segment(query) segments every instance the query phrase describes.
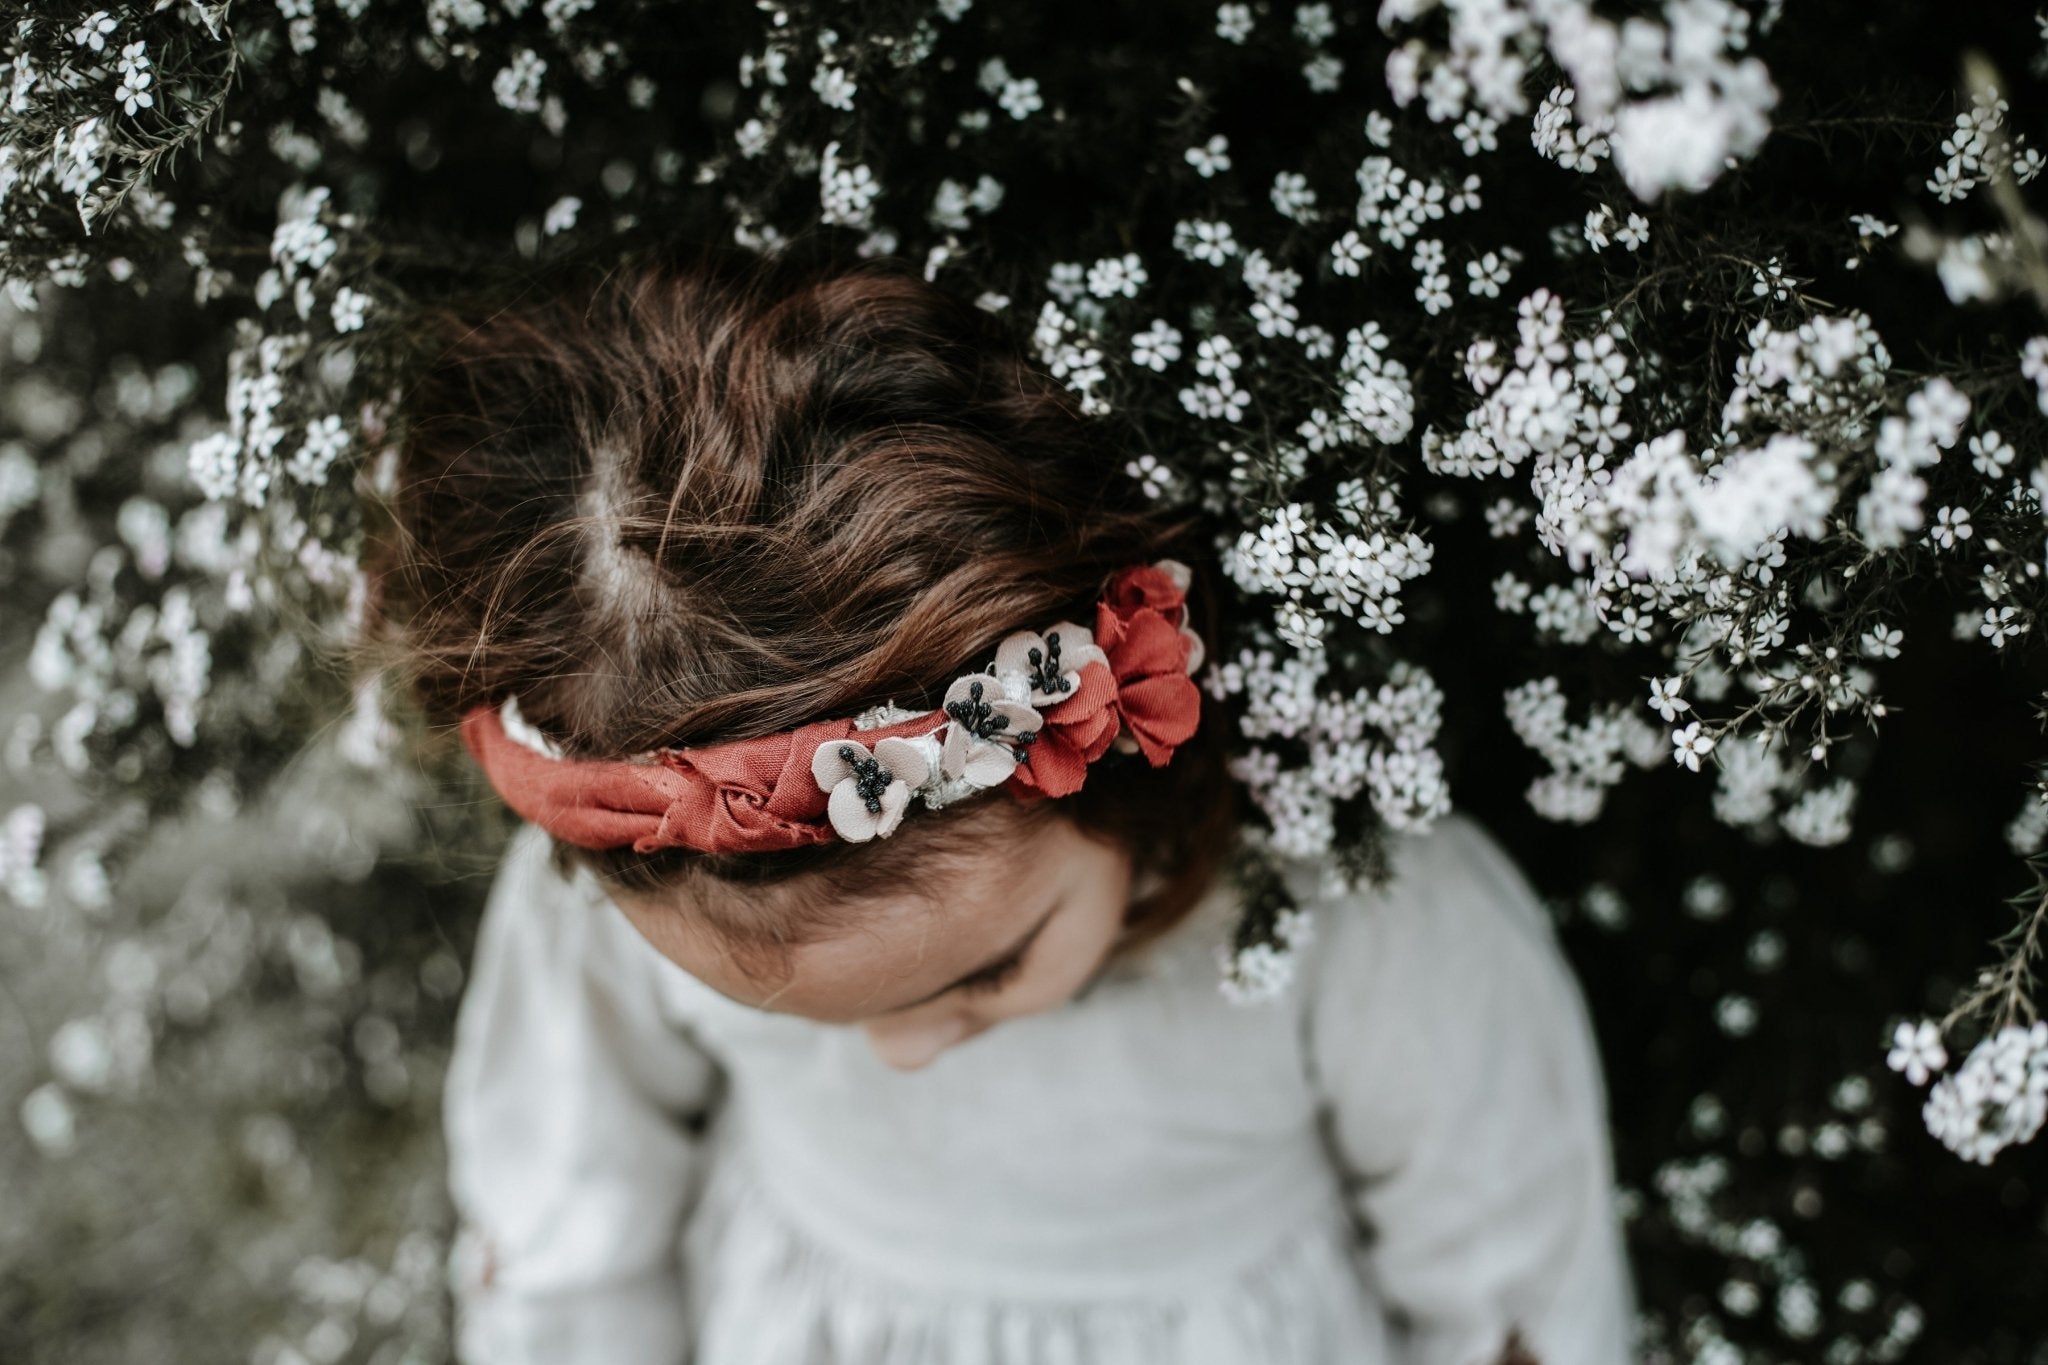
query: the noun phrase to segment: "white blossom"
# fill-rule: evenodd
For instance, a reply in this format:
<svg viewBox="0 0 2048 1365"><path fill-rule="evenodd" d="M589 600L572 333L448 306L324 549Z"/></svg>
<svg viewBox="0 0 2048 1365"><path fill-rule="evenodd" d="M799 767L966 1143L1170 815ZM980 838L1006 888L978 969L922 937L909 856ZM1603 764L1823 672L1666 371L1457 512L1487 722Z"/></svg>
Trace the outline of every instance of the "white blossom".
<svg viewBox="0 0 2048 1365"><path fill-rule="evenodd" d="M534 113L539 111L542 82L549 64L530 48L523 48L514 55L512 62L497 73L492 82L493 96L502 107L519 112Z"/></svg>
<svg viewBox="0 0 2048 1365"><path fill-rule="evenodd" d="M1931 1074L1945 1069L1948 1059L1937 1025L1928 1019L1917 1022L1900 1022L1894 1032L1893 1045L1885 1061L1891 1069L1902 1073L1910 1083L1916 1086L1926 1085Z"/></svg>
<svg viewBox="0 0 2048 1365"><path fill-rule="evenodd" d="M865 229L872 225L872 207L881 189L870 168L863 164L845 166L839 160L840 143L834 141L826 146L821 159L820 174L820 202L822 219L825 223Z"/></svg>
<svg viewBox="0 0 2048 1365"><path fill-rule="evenodd" d="M1134 253L1127 253L1121 257L1107 258L1096 262L1088 269L1087 288L1089 293L1099 298L1134 297L1148 281L1148 275L1139 257Z"/></svg>
<svg viewBox="0 0 2048 1365"><path fill-rule="evenodd" d="M1132 362L1161 373L1181 356L1182 333L1162 319L1155 319L1149 328L1132 338Z"/></svg>
<svg viewBox="0 0 2048 1365"><path fill-rule="evenodd" d="M1679 694L1684 680L1673 677L1651 679L1649 693L1649 705L1667 722L1675 721L1679 713L1690 709L1690 704Z"/></svg>
<svg viewBox="0 0 2048 1365"><path fill-rule="evenodd" d="M855 78L841 66L828 63L819 66L814 73L811 88L821 103L828 108L845 111L853 109L858 87Z"/></svg>
<svg viewBox="0 0 2048 1365"><path fill-rule="evenodd" d="M1715 742L1712 737L1702 733L1701 724L1696 721L1672 732L1673 756L1679 764L1695 772L1700 770L1702 758L1714 748Z"/></svg>
<svg viewBox="0 0 2048 1365"><path fill-rule="evenodd" d="M1218 37L1237 45L1243 45L1254 27L1253 11L1247 3L1224 3L1217 8L1215 31Z"/></svg>
<svg viewBox="0 0 2048 1365"><path fill-rule="evenodd" d="M998 105L1015 120L1021 121L1045 106L1036 78L1006 80L997 99Z"/></svg>
<svg viewBox="0 0 2048 1365"><path fill-rule="evenodd" d="M1203 178L1210 178L1230 168L1232 163L1228 154L1229 140L1221 133L1210 137L1205 144L1187 149L1185 159Z"/></svg>
<svg viewBox="0 0 2048 1365"><path fill-rule="evenodd" d="M543 236L552 236L573 229L582 206L582 200L574 196L562 196L551 205L544 216L542 227Z"/></svg>
<svg viewBox="0 0 2048 1365"><path fill-rule="evenodd" d="M1220 267L1240 250L1229 223L1196 220L1180 222L1175 226L1173 244L1175 249L1191 259Z"/></svg>
<svg viewBox="0 0 2048 1365"><path fill-rule="evenodd" d="M1959 1069L1935 1082L1922 1111L1927 1131L1966 1160L1987 1164L2005 1147L2031 1140L2048 1120L2048 1022L2036 1022L2030 1027L2006 1026L1975 1044Z"/></svg>

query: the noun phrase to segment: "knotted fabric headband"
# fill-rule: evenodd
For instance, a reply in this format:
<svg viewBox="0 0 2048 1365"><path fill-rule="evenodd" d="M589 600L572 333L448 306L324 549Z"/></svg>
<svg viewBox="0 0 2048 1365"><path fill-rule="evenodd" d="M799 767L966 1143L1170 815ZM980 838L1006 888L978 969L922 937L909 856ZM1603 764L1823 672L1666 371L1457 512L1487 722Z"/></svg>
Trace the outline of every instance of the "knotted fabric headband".
<svg viewBox="0 0 2048 1365"><path fill-rule="evenodd" d="M471 710L462 720L462 737L496 790L518 814L568 843L595 850L630 846L642 854L677 846L717 853L787 849L838 838L860 842L894 833L914 795L929 809L1002 785L1022 800L1062 797L1082 788L1088 766L1113 747L1162 767L1198 727L1201 693L1190 676L1202 665L1202 641L1186 624L1187 566L1165 559L1112 574L1096 604L1093 629L1069 621L1004 637L989 670L956 678L938 710L919 712L891 705L770 735L699 748L672 748L621 760L569 760L519 715L516 698Z"/></svg>

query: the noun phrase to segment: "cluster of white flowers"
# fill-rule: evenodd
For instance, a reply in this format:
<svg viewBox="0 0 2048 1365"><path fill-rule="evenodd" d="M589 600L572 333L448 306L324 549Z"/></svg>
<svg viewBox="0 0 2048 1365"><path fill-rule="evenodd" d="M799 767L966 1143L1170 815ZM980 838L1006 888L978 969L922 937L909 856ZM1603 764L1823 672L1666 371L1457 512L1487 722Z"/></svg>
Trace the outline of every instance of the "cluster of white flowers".
<svg viewBox="0 0 2048 1365"><path fill-rule="evenodd" d="M524 113L540 112L544 77L548 69L548 62L531 48L523 48L515 54L511 62L497 73L492 82L493 94L499 104L507 109Z"/></svg>
<svg viewBox="0 0 2048 1365"><path fill-rule="evenodd" d="M1212 664L1203 683L1216 699L1244 697L1241 730L1255 745L1232 760L1232 773L1245 784L1272 824L1271 845L1282 853L1304 857L1329 850L1335 840L1337 803L1366 794L1378 816L1394 829L1423 829L1450 809L1442 761L1434 746L1441 723L1442 693L1428 674L1411 665L1397 665L1380 688L1337 695L1317 690L1329 667L1326 656L1313 650L1279 658L1269 650L1244 650L1234 659ZM1306 761L1284 768L1279 750L1259 742L1277 740L1298 743Z"/></svg>
<svg viewBox="0 0 2048 1365"><path fill-rule="evenodd" d="M1986 1164L2007 1147L2031 1141L2048 1122L2048 1022L2036 1021L2030 1027L2007 1024L1974 1045L1959 1069L1936 1080L1924 1106L1923 1117L1929 1132L1966 1160ZM1935 1026L1929 1021L1899 1025L1888 1063L1917 1085L1943 1069L1948 1059Z"/></svg>
<svg viewBox="0 0 2048 1365"><path fill-rule="evenodd" d="M1054 377L1079 396L1082 412L1099 416L1109 411L1108 401L1100 391L1107 378L1103 354L1094 337L1076 318L1063 311L1055 302L1047 300L1041 309L1033 335L1033 342L1040 360Z"/></svg>
<svg viewBox="0 0 2048 1365"><path fill-rule="evenodd" d="M1427 571L1432 551L1417 533L1397 529L1393 519L1397 509L1394 491L1385 490L1369 504L1359 483L1356 495L1339 503L1342 522L1329 525L1311 517L1314 509L1302 503L1288 503L1266 514L1222 551L1222 568L1248 594L1280 596L1286 600L1277 608L1280 638L1302 650L1319 648L1329 628L1323 612L1341 613L1369 630L1385 635L1403 620L1399 597L1401 586Z"/></svg>
<svg viewBox="0 0 2048 1365"><path fill-rule="evenodd" d="M242 343L231 356L228 392L229 429L194 440L188 451L188 471L198 489L210 499L237 497L250 507L264 507L278 467L276 452L289 430L278 418L288 373L300 358L306 341L303 334L263 334L252 327L243 332Z"/></svg>
<svg viewBox="0 0 2048 1365"><path fill-rule="evenodd" d="M1702 470L1686 450L1684 432L1675 431L1638 445L1584 509L1579 531L1606 531L1623 545L1615 562L1632 577L1676 582L1682 559L1697 579L1709 557L1725 569L1739 571L1780 553L1785 535L1818 536L1824 531L1835 493L1823 476L1830 472L1811 439L1778 433L1757 449L1728 449L1712 467ZM1604 557L1604 544L1594 556Z"/></svg>
<svg viewBox="0 0 2048 1365"><path fill-rule="evenodd" d="M1780 329L1767 319L1758 321L1748 333L1748 350L1736 360L1732 384L1721 410L1722 428L1732 434L1746 426L1755 430L1800 429L1830 441L1854 444L1865 438L1876 407L1882 400L1892 360L1868 315L1858 311L1841 317L1813 314L1793 329Z"/></svg>
<svg viewBox="0 0 2048 1365"><path fill-rule="evenodd" d="M119 59L119 79L114 98L122 104L125 113L133 117L139 109L152 107L155 101L150 89L153 79L150 61L146 54L146 44L140 40L124 46Z"/></svg>
<svg viewBox="0 0 2048 1365"><path fill-rule="evenodd" d="M10 810L0 826L0 887L16 907L29 911L41 906L47 893L47 878L41 866L42 848L47 822L43 809L34 803L23 803Z"/></svg>
<svg viewBox="0 0 2048 1365"><path fill-rule="evenodd" d="M2016 177L2030 179L2040 171L2041 156L2024 146L2024 133L2007 138L2003 123L2011 105L1995 90L1980 88L1972 93L1972 108L1955 116L1953 133L1940 147L1946 158L1924 185L1941 203L1952 203L1969 195L1980 183L2007 169Z"/></svg>
<svg viewBox="0 0 2048 1365"><path fill-rule="evenodd" d="M1465 378L1482 400L1455 436L1424 432L1424 461L1439 472L1474 478L1526 469L1540 506L1533 520L1539 541L1579 576L1539 590L1512 572L1495 582L1495 602L1504 612L1529 615L1540 633L1567 643L1589 640L1598 622L1631 644L1672 637L1682 672L1652 697L1667 721L1691 706L1678 693L1685 681L1710 702L1738 680L1788 714L1815 703L1824 717L1854 710L1882 716L1872 675L1833 644L1788 642L1794 603L1782 574L1791 538L1818 539L1832 533L1837 502L1863 450L1876 471L1859 505L1859 528L1872 548L1898 546L1920 524L1921 471L1959 442L1971 404L1948 380L1936 376L1906 398L1903 414L1881 414L1889 358L1867 317L1813 318L1792 330L1757 324L1721 414L1725 438L1702 458L1689 452L1684 430L1668 430L1615 460L1629 427L1621 415L1636 382L1620 328L1611 320L1579 338L1567 334L1560 301L1543 290L1522 301L1512 363L1490 339L1474 341L1465 351ZM1855 791L1847 780L1806 787L1829 741L1825 735L1797 762L1770 736L1720 749L1716 813L1730 824L1749 825L1774 817L1794 840L1827 846L1848 838ZM1551 818L1588 819L1599 810L1600 775L1616 772L1590 731L1566 728L1561 707L1526 689L1511 694L1510 719L1554 770L1530 789L1530 802ZM2004 579L1985 573L1989 608L1969 626L1996 645L2031 626L2024 610L2000 602ZM1694 718L1672 734L1672 757L1696 771L1715 749L1719 728ZM1948 508L1931 535L1952 549L1975 534L1968 508ZM1897 654L1898 632L1873 625L1861 651L1872 658ZM1994 433L1978 442L1976 458L2002 473L2001 444ZM1498 534L1513 534L1521 519L1489 514Z"/></svg>
<svg viewBox="0 0 2048 1365"><path fill-rule="evenodd" d="M1852 811L1857 792L1855 784L1847 778L1838 778L1829 784L1806 791L1781 815L1781 824L1787 835L1797 841L1810 846L1823 847L1840 844L1850 836Z"/></svg>
<svg viewBox="0 0 2048 1365"><path fill-rule="evenodd" d="M1309 911L1293 906L1277 914L1270 938L1238 949L1219 949L1220 988L1225 998L1235 1005L1248 1006L1270 1002L1285 994L1295 979L1300 952L1313 941L1313 919Z"/></svg>
<svg viewBox="0 0 2048 1365"><path fill-rule="evenodd" d="M1463 430L1449 437L1433 426L1423 431L1422 454L1426 468L1454 476L1477 478L1515 472L1527 462L1541 508L1534 525L1545 547L1580 567L1605 547L1609 528L1601 519L1601 488L1607 480L1606 460L1632 430L1621 414L1622 399L1635 388L1619 325L1611 321L1592 335L1566 343L1561 300L1540 288L1518 304L1517 342L1510 366L1493 339L1475 339L1464 351L1464 377L1482 402L1465 414Z"/></svg>
<svg viewBox="0 0 2048 1365"><path fill-rule="evenodd" d="M1667 188L1698 190L1711 183L1731 160L1751 155L1767 136L1778 93L1761 61L1746 55L1751 15L1731 0L1668 0L1662 22L1635 16L1619 24L1596 15L1590 0L1565 0L1527 7L1498 0L1443 0L1450 28L1445 50L1432 50L1421 38L1408 40L1388 58L1387 77L1394 99L1404 106L1420 98L1431 121L1457 121L1476 110L1497 121L1526 112L1525 77L1546 54L1568 76L1571 86L1554 89L1535 118L1535 146L1572 169L1587 170L1609 153L1634 193L1648 201ZM1438 5L1432 0L1386 0L1381 9L1382 24L1413 22Z"/></svg>
<svg viewBox="0 0 2048 1365"><path fill-rule="evenodd" d="M926 217L934 227L951 231L965 231L970 225L970 212L985 216L1001 205L1005 191L1003 184L992 176L983 173L972 187L951 179L941 179Z"/></svg>
<svg viewBox="0 0 2048 1365"><path fill-rule="evenodd" d="M828 224L865 229L873 226L873 207L882 187L871 169L865 164L846 164L840 158L840 143L834 141L826 145L821 156L819 168L819 199L821 220Z"/></svg>
<svg viewBox="0 0 2048 1365"><path fill-rule="evenodd" d="M1018 78L1011 73L1001 57L992 57L982 64L978 78L981 89L995 98L997 105L1014 120L1021 121L1044 108L1044 101L1037 78Z"/></svg>
<svg viewBox="0 0 2048 1365"><path fill-rule="evenodd" d="M1877 469L1857 505L1857 528L1869 544L1881 550L1905 545L1909 533L1919 530L1926 522L1922 506L1928 488L1920 471L1940 462L1942 452L1956 445L1970 411L1970 400L1944 378L1936 376L1908 399L1906 416L1883 417L1876 442Z"/></svg>
<svg viewBox="0 0 2048 1365"><path fill-rule="evenodd" d="M1444 219L1450 213L1479 208L1477 175L1467 176L1461 188L1453 193L1441 180L1412 174L1384 155L1369 155L1360 164L1355 175L1359 194L1354 215L1359 227L1372 229L1383 243L1398 250L1415 238L1427 223Z"/></svg>
<svg viewBox="0 0 2048 1365"><path fill-rule="evenodd" d="M1663 762L1666 750L1664 734L1625 707L1613 704L1595 706L1583 723L1574 724L1569 720L1567 700L1556 677L1547 676L1511 689L1505 696L1506 715L1517 736L1543 759L1551 771L1533 781L1525 794L1529 803L1543 817L1560 822L1586 824L1598 818L1610 790L1624 777L1626 761L1645 768Z"/></svg>
<svg viewBox="0 0 2048 1365"><path fill-rule="evenodd" d="M1343 415L1367 435L1384 445L1399 445L1407 440L1415 423L1415 398L1408 368L1390 354L1389 339L1377 323L1368 322L1347 332L1339 369Z"/></svg>
<svg viewBox="0 0 2048 1365"><path fill-rule="evenodd" d="M2048 845L2048 800L2039 792L2030 792L2023 798L2021 808L2006 827L2006 837L2008 845L2016 856L2029 857L2039 853Z"/></svg>
<svg viewBox="0 0 2048 1365"><path fill-rule="evenodd" d="M1768 1310L1779 1331L1797 1343L1818 1339L1827 1323L1822 1290L1807 1255L1784 1225L1770 1218L1723 1208L1741 1204L1734 1166L1719 1153L1667 1161L1656 1170L1654 1186L1672 1226L1686 1242L1712 1250L1730 1262L1728 1276L1715 1293L1720 1310L1737 1319L1751 1319ZM1874 1336L1864 1341L1844 1331L1834 1335L1824 1356L1805 1357L1836 1362L1897 1361L1924 1328L1924 1314L1912 1303L1898 1298L1880 1315L1880 1292L1868 1279L1856 1278L1842 1283L1833 1298L1845 1314L1864 1319ZM1678 1345L1688 1360L1733 1365L1748 1358L1747 1352L1728 1338L1714 1313L1692 1316ZM1778 1147L1788 1155L1814 1154L1839 1157L1854 1149L1849 1124L1832 1118L1813 1131L1791 1124L1778 1131ZM1698 1137L1719 1136L1726 1126L1726 1111L1713 1094L1703 1094L1694 1102L1690 1126ZM1836 1108L1849 1112L1867 1101L1846 1086L1837 1088ZM1860 1144L1875 1151L1882 1131Z"/></svg>
<svg viewBox="0 0 2048 1365"><path fill-rule="evenodd" d="M36 637L29 661L30 677L46 691L70 693L75 702L51 728L52 749L65 769L77 776L90 771L94 763L84 744L97 727L124 727L136 717L140 689L153 693L163 710L163 726L174 741L188 746L196 739L199 707L207 692L211 662L209 632L197 622L191 595L180 586L166 591L159 605L142 604L126 615L117 630L111 629L111 604L64 592L51 606Z"/></svg>

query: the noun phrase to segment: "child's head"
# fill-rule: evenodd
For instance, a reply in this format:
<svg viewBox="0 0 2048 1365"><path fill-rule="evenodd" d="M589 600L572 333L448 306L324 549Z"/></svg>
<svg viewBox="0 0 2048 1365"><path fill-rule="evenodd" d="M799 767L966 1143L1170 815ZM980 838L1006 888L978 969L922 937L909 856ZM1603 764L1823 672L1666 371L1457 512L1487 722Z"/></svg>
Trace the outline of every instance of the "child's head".
<svg viewBox="0 0 2048 1365"><path fill-rule="evenodd" d="M983 668L1004 635L1087 614L1115 570L1191 554L1187 527L1158 519L1055 385L1030 368L996 321L892 263L766 265L722 257L616 268L507 305L451 312L433 331L435 350L412 391L381 581L421 703L437 722L516 696L523 718L574 757L603 758L768 735L886 703L932 710L955 677ZM995 1018L1064 1000L1112 947L1153 936L1182 918L1208 886L1233 831L1218 725L1206 722L1164 768L1118 753L1094 763L1080 792L1023 806L1001 789L934 810L913 810L887 839L748 853L561 849L590 868L653 943L713 984L749 1002L888 1029L907 1020ZM917 998L997 958L1057 905L1022 969L995 990L960 988L915 1009ZM1087 970L1057 993L1058 967L1094 944ZM1200 628L1213 600L1198 582L1189 599Z"/></svg>

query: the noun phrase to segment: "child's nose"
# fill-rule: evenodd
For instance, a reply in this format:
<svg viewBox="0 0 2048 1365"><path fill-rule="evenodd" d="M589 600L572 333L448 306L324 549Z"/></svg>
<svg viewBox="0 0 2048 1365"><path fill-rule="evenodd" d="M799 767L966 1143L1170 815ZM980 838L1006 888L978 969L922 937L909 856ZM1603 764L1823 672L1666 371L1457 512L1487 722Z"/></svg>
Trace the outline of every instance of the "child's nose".
<svg viewBox="0 0 2048 1365"><path fill-rule="evenodd" d="M863 1025L871 1047L881 1061L893 1068L906 1071L922 1068L948 1048L981 1031L982 1026L960 1013L948 1012L921 1016L914 1013L898 1018L883 1018L870 1021Z"/></svg>

